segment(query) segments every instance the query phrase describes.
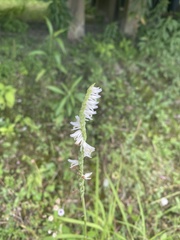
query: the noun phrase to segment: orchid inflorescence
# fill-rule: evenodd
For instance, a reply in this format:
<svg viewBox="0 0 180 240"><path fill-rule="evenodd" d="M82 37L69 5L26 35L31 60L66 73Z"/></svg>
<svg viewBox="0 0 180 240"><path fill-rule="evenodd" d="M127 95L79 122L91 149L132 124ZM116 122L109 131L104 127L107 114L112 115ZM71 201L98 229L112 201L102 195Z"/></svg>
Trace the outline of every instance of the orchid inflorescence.
<svg viewBox="0 0 180 240"><path fill-rule="evenodd" d="M84 173L84 158L86 157L91 158L91 154L95 151L95 148L89 145L86 140L87 139L86 130L86 122L90 120L92 120L92 116L97 113L95 111L98 107L98 103L97 99L101 97L99 94L102 90L101 88L97 87L95 87L93 83L88 89L81 107L80 111L79 116L75 116L76 120L75 122L71 122L72 127L73 125L72 131L74 131L75 132L70 135L75 140L75 144L80 146L80 152L78 160L67 159L70 164L70 168L73 168L78 166L80 178L79 176L79 182L81 198L83 211L84 223L84 239L87 239L87 217L85 199L84 195L85 189L85 180L90 180L91 178L92 172L86 173Z"/></svg>
<svg viewBox="0 0 180 240"><path fill-rule="evenodd" d="M92 116L97 112L94 110L98 108L98 103L97 99L101 97L99 94L102 90L101 88L97 87L94 86L94 84L89 87L89 88L82 104L82 105L79 116L75 116L76 120L75 122L71 122L72 127L73 126L72 130L75 132L70 135L70 137L74 138L75 142L75 144L80 146L80 150L81 154L79 158L79 160L75 160L67 159L70 163L70 168L72 168L79 165L80 167L80 172L83 179L87 180L91 179L90 176L93 173L83 173L83 161L84 157L88 157L91 158L91 154L95 151L95 148L89 145L86 141L87 136L86 135L86 128L85 126L87 121L92 120Z"/></svg>

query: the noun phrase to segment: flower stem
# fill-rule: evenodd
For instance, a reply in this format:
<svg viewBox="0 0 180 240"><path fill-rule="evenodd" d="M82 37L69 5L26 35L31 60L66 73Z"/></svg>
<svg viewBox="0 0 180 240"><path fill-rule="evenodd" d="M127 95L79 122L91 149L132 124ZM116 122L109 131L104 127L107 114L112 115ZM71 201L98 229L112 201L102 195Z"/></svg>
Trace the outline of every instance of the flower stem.
<svg viewBox="0 0 180 240"><path fill-rule="evenodd" d="M80 189L81 199L83 211L84 221L84 239L86 239L87 235L87 218L86 207L84 194L85 190L85 185L84 187L85 182L83 178L82 177L82 176L84 172L84 155L83 150L80 154L79 162L80 164L79 163L80 169Z"/></svg>
<svg viewBox="0 0 180 240"><path fill-rule="evenodd" d="M87 218L86 207L84 195L85 194L81 195L82 207L83 207L84 221L84 239L88 238L87 237ZM84 184L84 179L83 181L83 186Z"/></svg>

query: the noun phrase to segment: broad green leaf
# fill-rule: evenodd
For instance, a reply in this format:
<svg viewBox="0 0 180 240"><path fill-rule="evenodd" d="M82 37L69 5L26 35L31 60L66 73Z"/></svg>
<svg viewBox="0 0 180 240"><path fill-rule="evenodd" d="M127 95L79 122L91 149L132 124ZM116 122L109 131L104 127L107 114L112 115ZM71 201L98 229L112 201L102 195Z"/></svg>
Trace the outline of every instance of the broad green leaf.
<svg viewBox="0 0 180 240"><path fill-rule="evenodd" d="M35 50L31 52L30 51L29 56L40 55L47 55L44 51L40 50Z"/></svg>
<svg viewBox="0 0 180 240"><path fill-rule="evenodd" d="M56 116L58 116L61 112L62 114L62 110L67 101L67 96L65 97L61 100L59 105L56 111Z"/></svg>
<svg viewBox="0 0 180 240"><path fill-rule="evenodd" d="M61 55L57 53L54 55L54 59L55 58L58 68L61 66Z"/></svg>
<svg viewBox="0 0 180 240"><path fill-rule="evenodd" d="M1 95L0 98L0 104L6 105L5 104L5 102L3 97Z"/></svg>
<svg viewBox="0 0 180 240"><path fill-rule="evenodd" d="M5 87L3 83L0 83L0 90L4 89Z"/></svg>
<svg viewBox="0 0 180 240"><path fill-rule="evenodd" d="M79 84L82 79L82 77L79 77L73 84L71 88L72 89L73 89Z"/></svg>
<svg viewBox="0 0 180 240"><path fill-rule="evenodd" d="M76 94L75 98L79 100L80 102L83 101L85 94L81 93L77 93L79 94Z"/></svg>
<svg viewBox="0 0 180 240"><path fill-rule="evenodd" d="M43 68L37 75L35 81L37 82L43 77L46 72L45 68L44 70Z"/></svg>
<svg viewBox="0 0 180 240"><path fill-rule="evenodd" d="M64 93L61 89L54 86L47 86L47 89L51 90L53 92L58 93L64 95Z"/></svg>
<svg viewBox="0 0 180 240"><path fill-rule="evenodd" d="M13 107L15 102L15 98L14 91L10 91L6 93L5 96L7 107L12 108Z"/></svg>
<svg viewBox="0 0 180 240"><path fill-rule="evenodd" d="M67 92L65 93L69 93L69 88L63 83L61 83L62 88Z"/></svg>
<svg viewBox="0 0 180 240"><path fill-rule="evenodd" d="M69 117L70 117L72 112L72 108L71 104L68 104L66 109Z"/></svg>
<svg viewBox="0 0 180 240"><path fill-rule="evenodd" d="M53 36L56 37L60 35L60 34L65 32L67 30L63 29L61 29L59 30L55 32L54 32ZM58 39L57 38L57 40L58 40Z"/></svg>
<svg viewBox="0 0 180 240"><path fill-rule="evenodd" d="M72 106L75 106L75 97L72 93L72 95L70 95L70 101L72 104Z"/></svg>
<svg viewBox="0 0 180 240"><path fill-rule="evenodd" d="M64 114L62 114L58 116L55 120L55 124L57 125L61 125L62 121L63 123L64 118Z"/></svg>
<svg viewBox="0 0 180 240"><path fill-rule="evenodd" d="M63 42L61 39L56 39L57 42L60 48L65 55L67 53Z"/></svg>
<svg viewBox="0 0 180 240"><path fill-rule="evenodd" d="M16 115L14 123L15 122L16 123L21 121L23 117L21 114L17 114L19 115Z"/></svg>
<svg viewBox="0 0 180 240"><path fill-rule="evenodd" d="M45 19L49 32L50 36L53 36L53 30L54 32L53 27L51 23L47 17L45 17Z"/></svg>
<svg viewBox="0 0 180 240"><path fill-rule="evenodd" d="M71 218L67 218L63 217L62 216L61 221L68 223L70 223L80 225L84 225L84 221L79 220ZM85 223L87 224L87 226L98 230L103 231L103 228L97 224L95 224L90 222Z"/></svg>
<svg viewBox="0 0 180 240"><path fill-rule="evenodd" d="M62 73L67 74L67 72L66 68L62 65L61 66L60 64L59 69Z"/></svg>

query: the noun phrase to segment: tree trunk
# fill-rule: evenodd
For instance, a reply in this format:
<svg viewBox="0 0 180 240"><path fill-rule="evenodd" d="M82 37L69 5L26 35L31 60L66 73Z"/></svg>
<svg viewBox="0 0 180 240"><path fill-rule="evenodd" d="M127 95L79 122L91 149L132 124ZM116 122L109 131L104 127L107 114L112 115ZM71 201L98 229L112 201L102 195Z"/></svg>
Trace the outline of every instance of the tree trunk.
<svg viewBox="0 0 180 240"><path fill-rule="evenodd" d="M68 5L70 9L71 17L72 15L72 20L69 27L68 34L68 38L71 40L76 40L84 36L85 32L85 4L84 0L68 0Z"/></svg>
<svg viewBox="0 0 180 240"><path fill-rule="evenodd" d="M123 7L123 11L121 11L120 17L120 21L121 31L126 35L133 38L135 37L137 32L138 26L139 21L142 15L143 15L144 7L143 1L126 0L125 3L125 5Z"/></svg>

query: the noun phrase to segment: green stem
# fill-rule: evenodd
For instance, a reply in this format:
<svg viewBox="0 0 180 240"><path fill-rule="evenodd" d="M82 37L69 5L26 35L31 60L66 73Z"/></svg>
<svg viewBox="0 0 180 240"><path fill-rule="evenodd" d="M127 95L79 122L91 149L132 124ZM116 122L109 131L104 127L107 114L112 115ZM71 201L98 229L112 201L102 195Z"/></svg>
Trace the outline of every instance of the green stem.
<svg viewBox="0 0 180 240"><path fill-rule="evenodd" d="M84 186L85 182L84 179L82 177L84 170L84 155L83 150L80 155L79 161L80 163L80 188L81 198L83 211L84 219L84 239L86 239L87 235L87 218L86 207L84 194L85 190L85 184Z"/></svg>
<svg viewBox="0 0 180 240"><path fill-rule="evenodd" d="M99 205L99 156L97 156L96 161L96 173L95 188L95 212L96 220L96 224L98 224L98 218L99 212L98 214L99 209L97 208L99 208L98 203Z"/></svg>
<svg viewBox="0 0 180 240"><path fill-rule="evenodd" d="M84 239L87 239L87 219L86 206L85 202L84 193L81 197L82 204L83 208L84 218ZM84 182L83 183L84 185Z"/></svg>

